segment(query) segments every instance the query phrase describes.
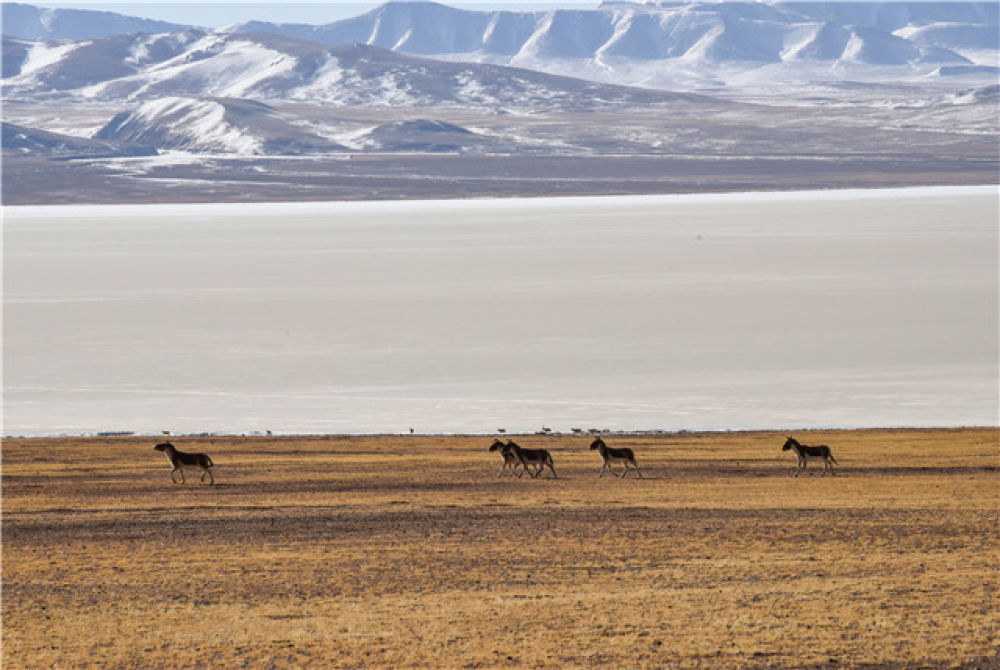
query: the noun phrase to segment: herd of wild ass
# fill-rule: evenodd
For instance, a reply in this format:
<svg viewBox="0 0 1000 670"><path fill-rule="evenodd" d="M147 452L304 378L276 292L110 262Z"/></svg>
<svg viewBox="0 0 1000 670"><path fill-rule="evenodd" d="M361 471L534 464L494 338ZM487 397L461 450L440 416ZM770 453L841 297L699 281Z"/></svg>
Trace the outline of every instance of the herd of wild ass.
<svg viewBox="0 0 1000 670"><path fill-rule="evenodd" d="M487 451L498 452L503 462L497 477L505 475L522 477L526 471L532 478L538 478L547 467L554 478L558 478L548 449L524 449L510 439L505 443L495 439ZM168 441L155 445L154 450L164 452L172 468L170 475L172 482L180 484L185 484L184 467L201 471L200 481L204 482L206 474L210 479L210 485L214 485L213 460L205 453L187 453L178 450ZM590 450L597 450L602 460L602 465L598 477L603 477L606 471L610 471L616 476L624 478L632 468L640 478L644 477L637 464L633 450L629 448L611 448L598 436L590 446ZM801 444L792 437L788 437L782 448L783 451L792 450L796 458L795 478L807 467L809 458L823 459L823 476L829 471L831 475L835 474L832 465L837 463L827 445L809 446ZM613 469L614 464L620 464L622 468L620 475ZM177 473L181 474L179 483L175 477Z"/></svg>

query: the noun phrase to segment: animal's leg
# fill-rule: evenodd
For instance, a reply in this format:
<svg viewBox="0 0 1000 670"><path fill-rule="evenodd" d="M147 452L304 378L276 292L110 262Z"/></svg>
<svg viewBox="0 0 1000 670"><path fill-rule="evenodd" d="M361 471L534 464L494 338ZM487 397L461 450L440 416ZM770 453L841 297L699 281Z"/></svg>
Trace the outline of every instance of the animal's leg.
<svg viewBox="0 0 1000 670"><path fill-rule="evenodd" d="M205 474L207 474L210 478L210 485L214 487L214 476L211 470L211 466L205 470ZM203 481L204 475L203 473L202 477L202 481Z"/></svg>
<svg viewBox="0 0 1000 670"><path fill-rule="evenodd" d="M175 478L175 473L177 472L178 468L175 467L171 470L170 475L171 481L174 483L178 483Z"/></svg>
<svg viewBox="0 0 1000 670"><path fill-rule="evenodd" d="M180 482L182 485L186 483L186 479L184 473L183 467L178 467L177 469L179 472L181 476L181 482Z"/></svg>
<svg viewBox="0 0 1000 670"><path fill-rule="evenodd" d="M643 476L636 462L633 459L632 464L633 469L637 472L639 478L643 478Z"/></svg>
<svg viewBox="0 0 1000 670"><path fill-rule="evenodd" d="M552 462L550 461L548 464L548 466L553 475L554 478L558 478L558 477L554 469Z"/></svg>
<svg viewBox="0 0 1000 670"><path fill-rule="evenodd" d="M607 463L606 461L602 463L602 464L599 476L599 478L603 477L605 473L606 465L607 467Z"/></svg>

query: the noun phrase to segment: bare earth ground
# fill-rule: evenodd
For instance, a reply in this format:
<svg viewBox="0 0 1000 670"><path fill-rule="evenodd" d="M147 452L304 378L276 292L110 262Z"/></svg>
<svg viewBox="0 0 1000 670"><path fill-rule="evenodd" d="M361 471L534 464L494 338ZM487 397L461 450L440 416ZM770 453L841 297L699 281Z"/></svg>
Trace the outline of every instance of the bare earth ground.
<svg viewBox="0 0 1000 670"><path fill-rule="evenodd" d="M600 463L586 436L516 436L523 446L544 446L552 451L559 479L496 479L499 459L486 451L491 438L403 436L368 437L176 438L181 450L209 452L217 464L217 486L170 484L167 464L151 438L11 439L3 444L3 666L7 668L73 667L893 667L1000 667L997 516L1000 431L991 429L826 431L797 434L807 444L829 443L839 464L837 477L790 476L794 462L777 432L606 436L610 446L633 446L647 479L596 478Z"/></svg>

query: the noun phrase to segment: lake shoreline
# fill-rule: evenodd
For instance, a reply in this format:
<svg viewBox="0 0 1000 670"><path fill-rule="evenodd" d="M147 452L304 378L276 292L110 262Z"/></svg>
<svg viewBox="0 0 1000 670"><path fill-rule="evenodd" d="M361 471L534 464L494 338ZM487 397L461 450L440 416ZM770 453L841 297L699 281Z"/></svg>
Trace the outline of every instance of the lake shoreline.
<svg viewBox="0 0 1000 670"><path fill-rule="evenodd" d="M89 440L97 441L110 439L167 441L174 440L281 440L286 441L307 440L353 440L413 438L472 439L524 439L549 438L555 440L592 437L668 439L687 438L712 438L726 436L755 436L777 434L819 434L838 433L853 434L870 433L874 434L937 433L1000 430L999 425L912 426L835 426L813 427L744 428L693 430L640 430L619 430L583 431L576 433L570 431L534 432L396 432L317 433L305 432L275 433L240 433L214 432L165 434L124 431L72 434L3 435L0 440L21 442L36 441Z"/></svg>
<svg viewBox="0 0 1000 670"><path fill-rule="evenodd" d="M222 214L252 212L266 213L270 210L292 210L296 213L321 213L326 210L335 209L361 213L370 211L417 210L429 207L451 210L476 209L487 203L503 208L535 208L576 206L586 208L596 205L626 205L662 202L666 204L699 204L736 202L784 202L806 199L829 201L907 197L951 197L983 194L1000 190L1000 183L976 184L857 187L814 189L796 189L712 191L636 194L560 195L449 198L435 199L373 199L343 200L183 202L44 204L19 204L3 206L4 215L28 218L58 216L74 218L100 211L102 216L129 216L153 208L180 215L194 213Z"/></svg>

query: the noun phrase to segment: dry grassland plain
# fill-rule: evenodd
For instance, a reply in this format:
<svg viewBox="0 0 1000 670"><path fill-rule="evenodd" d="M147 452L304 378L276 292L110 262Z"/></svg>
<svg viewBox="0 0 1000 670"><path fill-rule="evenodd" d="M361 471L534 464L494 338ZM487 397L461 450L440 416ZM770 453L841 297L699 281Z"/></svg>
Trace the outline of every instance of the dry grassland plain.
<svg viewBox="0 0 1000 670"><path fill-rule="evenodd" d="M500 459L486 451L492 438L454 436L175 438L180 450L209 452L215 461L217 486L202 485L191 472L185 486L171 484L166 461L149 438L12 439L3 444L3 666L7 668L80 667L636 667L889 667L998 667L1000 550L997 531L1000 430L990 429L821 431L795 433L804 444L829 444L839 464L836 477L791 476L795 458L780 450L785 434L767 432L604 436L610 447L633 447L646 478L597 478L600 462L587 436L513 436L523 446L550 449L559 479L496 478Z"/></svg>

